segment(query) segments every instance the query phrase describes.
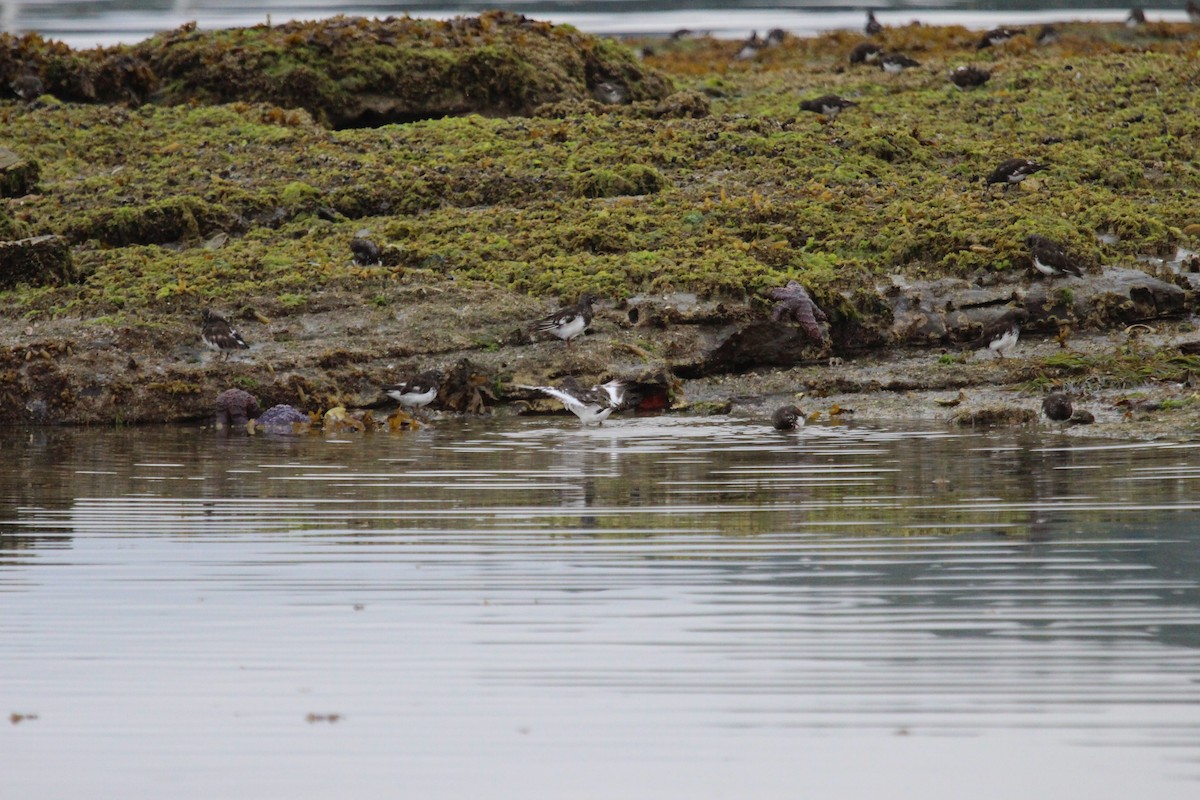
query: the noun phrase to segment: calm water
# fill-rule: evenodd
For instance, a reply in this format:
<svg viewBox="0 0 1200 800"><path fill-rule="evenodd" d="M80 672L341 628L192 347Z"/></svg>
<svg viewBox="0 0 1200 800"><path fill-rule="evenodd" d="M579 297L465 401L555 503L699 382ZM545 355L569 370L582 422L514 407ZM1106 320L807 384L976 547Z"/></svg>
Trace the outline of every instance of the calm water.
<svg viewBox="0 0 1200 800"><path fill-rule="evenodd" d="M696 2L681 0L463 0L445 3L428 0L203 0L0 0L0 29L15 32L35 31L77 47L136 42L154 33L194 20L204 29L254 25L264 22L322 18L342 13L366 16L410 15L442 18L500 7L560 23L568 23L591 33L623 35L660 35L684 28L724 37L743 37L753 30L784 29L802 36L832 29L862 29L865 7L879 8L878 19L886 25L904 25L915 19L932 24L960 24L981 30L1003 24L1025 24L1072 19L1117 21L1125 18L1132 4L1126 0L929 0L864 2L860 0L703 0ZM1166 20L1180 22L1186 19L1183 0L1143 6L1150 21Z"/></svg>
<svg viewBox="0 0 1200 800"><path fill-rule="evenodd" d="M813 426L789 436L742 419L615 419L595 431L558 417L500 422L441 421L417 433L334 438L224 438L200 429L5 431L0 438L0 715L33 715L0 724L4 796L38 798L663 798L1090 797L1195 798L1200 788L1200 443L1111 443L1008 430L987 434Z"/></svg>

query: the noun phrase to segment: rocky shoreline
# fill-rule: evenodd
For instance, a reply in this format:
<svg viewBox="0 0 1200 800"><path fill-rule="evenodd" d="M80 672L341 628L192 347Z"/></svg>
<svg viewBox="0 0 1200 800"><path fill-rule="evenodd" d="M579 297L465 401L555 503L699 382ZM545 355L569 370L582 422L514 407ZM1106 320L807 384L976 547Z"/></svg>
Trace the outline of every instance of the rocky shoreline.
<svg viewBox="0 0 1200 800"><path fill-rule="evenodd" d="M31 36L0 41L2 85L37 74L43 95L0 100L0 189L0 420L8 424L105 424L209 420L217 394L232 387L318 414L335 406L379 413L390 405L381 388L427 368L446 371L439 413L527 413L557 406L517 386L618 376L657 388L677 410L769 416L772 404L794 400L829 419L903 419L983 424L1032 422L1045 392L1067 389L1097 417L1088 434L1178 436L1200 422L1192 386L1200 366L1194 326L1200 232L1196 79L1200 26L1067 25L1050 45L1029 33L982 52L977 34L960 28L890 28L871 40L921 63L896 76L848 59L866 37L845 32L780 42L739 58L739 43L694 38L626 46L508 13L449 21L353 19L205 33L184 27L133 47L78 52ZM570 345L531 331L531 322L585 291L602 296L590 333ZM960 349L1007 308L1028 312L1018 347L1005 361ZM1081 277L1039 276L1023 243L1034 232L1063 241L1086 269ZM828 318L819 340L794 319L774 313L771 292L794 279ZM206 352L199 338L201 310L212 306L231 318L251 346L225 358ZM983 192L982 176L1013 154L1040 159L1047 169L1010 189ZM835 117L800 111L799 102L829 91L855 100ZM992 77L978 88L962 90L947 77L964 64L985 66Z"/></svg>

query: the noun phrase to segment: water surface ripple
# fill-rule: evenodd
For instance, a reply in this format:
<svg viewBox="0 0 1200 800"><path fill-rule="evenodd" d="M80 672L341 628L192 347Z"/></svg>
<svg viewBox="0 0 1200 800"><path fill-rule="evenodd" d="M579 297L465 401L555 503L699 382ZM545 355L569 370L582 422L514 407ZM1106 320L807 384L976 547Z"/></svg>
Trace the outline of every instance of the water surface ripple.
<svg viewBox="0 0 1200 800"><path fill-rule="evenodd" d="M0 442L0 712L13 715L0 734L7 790L28 797L316 798L334 796L649 798L853 796L920 792L932 798L1046 796L1192 798L1200 788L1200 607L1199 442L1084 443L1038 432L900 431L820 424L789 435L743 419L634 418L583 430L564 417L500 422L442 422L406 436L247 438L194 429L7 431Z"/></svg>

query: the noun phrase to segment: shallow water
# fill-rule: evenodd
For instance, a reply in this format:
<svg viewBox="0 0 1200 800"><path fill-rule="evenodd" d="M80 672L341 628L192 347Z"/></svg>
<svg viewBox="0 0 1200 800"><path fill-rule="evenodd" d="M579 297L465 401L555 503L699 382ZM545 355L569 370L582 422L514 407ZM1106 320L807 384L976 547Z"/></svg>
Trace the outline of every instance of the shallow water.
<svg viewBox="0 0 1200 800"><path fill-rule="evenodd" d="M498 422L441 421L417 433L358 437L226 438L198 429L8 431L0 442L0 709L14 721L0 728L6 794L24 797L321 798L330 796L652 798L872 797L884 792L931 798L1049 796L1192 798L1200 788L1200 461L1196 443L1094 443L1009 429L987 434L817 426L789 435L741 419L617 418L593 431L556 417Z"/></svg>

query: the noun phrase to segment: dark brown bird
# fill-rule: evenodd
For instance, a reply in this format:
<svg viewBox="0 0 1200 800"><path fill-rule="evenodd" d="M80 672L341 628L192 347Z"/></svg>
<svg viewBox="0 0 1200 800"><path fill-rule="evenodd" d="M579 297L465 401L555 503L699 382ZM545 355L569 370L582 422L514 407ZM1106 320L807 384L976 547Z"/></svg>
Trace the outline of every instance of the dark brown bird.
<svg viewBox="0 0 1200 800"><path fill-rule="evenodd" d="M1145 25L1147 21L1143 10L1138 7L1133 7L1129 13L1125 21L1126 26L1130 28L1137 28Z"/></svg>
<svg viewBox="0 0 1200 800"><path fill-rule="evenodd" d="M867 35L876 35L882 32L883 28L882 24L878 22L872 10L867 10L867 19L864 28L864 30Z"/></svg>
<svg viewBox="0 0 1200 800"><path fill-rule="evenodd" d="M827 94L814 99L802 101L799 106L801 110L818 113L830 118L835 117L844 109L856 106L858 104L834 94Z"/></svg>
<svg viewBox="0 0 1200 800"><path fill-rule="evenodd" d="M576 304L561 309L535 322L533 327L536 332L548 332L565 341L569 346L572 339L582 334L588 328L593 318L593 311L592 306L598 301L592 293L584 293Z"/></svg>
<svg viewBox="0 0 1200 800"><path fill-rule="evenodd" d="M224 358L228 358L228 351L236 349L248 349L249 345L244 340L225 318L209 309L204 309L202 317L202 339L206 346L222 353Z"/></svg>
<svg viewBox="0 0 1200 800"><path fill-rule="evenodd" d="M439 385L442 379L442 372L438 370L427 370L402 383L384 387L384 392L403 406L409 409L421 408L431 403L437 396Z"/></svg>
<svg viewBox="0 0 1200 800"><path fill-rule="evenodd" d="M794 405L787 405L779 408L774 411L771 418L773 427L777 430L784 431L794 430L804 425L804 413L801 409Z"/></svg>
<svg viewBox="0 0 1200 800"><path fill-rule="evenodd" d="M1048 419L1058 422L1063 422L1069 420L1073 413L1073 407L1069 396L1064 393L1058 392L1049 394L1045 397L1042 406L1043 412Z"/></svg>
<svg viewBox="0 0 1200 800"><path fill-rule="evenodd" d="M1061 35L1059 29L1052 25L1043 25L1039 30L1035 37L1038 45L1045 46L1053 44L1057 42Z"/></svg>
<svg viewBox="0 0 1200 800"><path fill-rule="evenodd" d="M883 71L893 74L899 73L906 69L919 67L921 62L899 53L881 55L878 62Z"/></svg>
<svg viewBox="0 0 1200 800"><path fill-rule="evenodd" d="M985 179L985 186L989 187L993 184L1001 184L1006 188L1014 186L1027 178L1031 175L1047 169L1049 165L1037 163L1029 159L1017 158L1010 158L998 165Z"/></svg>
<svg viewBox="0 0 1200 800"><path fill-rule="evenodd" d="M851 64L870 63L876 61L880 56L883 50L877 45L870 42L862 42L854 47L850 53L849 60Z"/></svg>
<svg viewBox="0 0 1200 800"><path fill-rule="evenodd" d="M1023 35L1026 31L1022 28L1016 28L1000 27L991 30L985 33L978 44L976 49L982 49L1004 43L1019 35Z"/></svg>
<svg viewBox="0 0 1200 800"><path fill-rule="evenodd" d="M45 93L43 81L35 74L29 73L19 76L10 83L10 87L15 94L23 100L31 102Z"/></svg>
<svg viewBox="0 0 1200 800"><path fill-rule="evenodd" d="M350 247L353 257L354 263L363 266L373 266L381 263L381 249L375 242L362 236L355 236L350 243Z"/></svg>
<svg viewBox="0 0 1200 800"><path fill-rule="evenodd" d="M1035 269L1043 275L1054 277L1066 274L1082 277L1083 271L1075 259L1071 257L1059 243L1040 235L1032 234L1025 238L1025 243L1030 253Z"/></svg>
<svg viewBox="0 0 1200 800"><path fill-rule="evenodd" d="M978 338L968 343L967 347L973 349L987 348L997 354L998 359L1002 360L1005 356L1016 344L1019 338L1021 324L1027 320L1028 312L1021 307L1007 312L990 324L984 327Z"/></svg>
<svg viewBox="0 0 1200 800"><path fill-rule="evenodd" d="M990 79L991 74L988 70L971 65L961 65L951 72L950 77L950 81L960 88L966 89L981 86Z"/></svg>

